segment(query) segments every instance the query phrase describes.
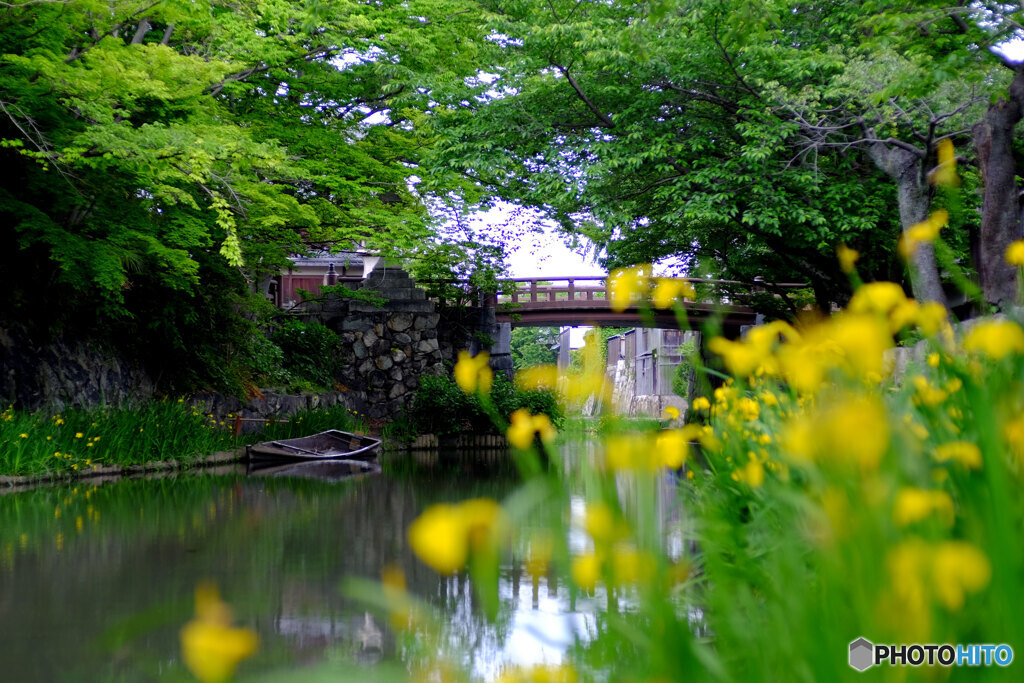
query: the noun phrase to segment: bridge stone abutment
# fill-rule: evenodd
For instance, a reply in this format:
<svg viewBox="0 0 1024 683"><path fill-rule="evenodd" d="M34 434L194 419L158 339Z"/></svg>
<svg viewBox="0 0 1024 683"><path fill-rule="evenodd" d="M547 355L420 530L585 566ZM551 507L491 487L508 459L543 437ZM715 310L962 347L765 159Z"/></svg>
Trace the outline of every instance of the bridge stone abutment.
<svg viewBox="0 0 1024 683"><path fill-rule="evenodd" d="M387 300L382 306L358 300L329 297L324 303L307 305L302 317L320 320L339 335L344 366L337 380L349 407L371 418L393 417L411 400L423 374L448 374L460 350L491 350L492 366L497 370L511 370L509 326L496 323L494 309L485 307L445 308L430 300L409 275L399 267L377 268L357 287Z"/></svg>

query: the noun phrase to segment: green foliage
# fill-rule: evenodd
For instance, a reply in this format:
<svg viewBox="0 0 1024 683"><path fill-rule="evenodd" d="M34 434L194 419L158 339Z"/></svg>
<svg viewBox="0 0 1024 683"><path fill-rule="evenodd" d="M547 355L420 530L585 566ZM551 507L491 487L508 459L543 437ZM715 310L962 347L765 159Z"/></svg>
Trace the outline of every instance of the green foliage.
<svg viewBox="0 0 1024 683"><path fill-rule="evenodd" d="M382 307L387 303L388 299L382 296L376 290L357 289L341 284L334 285L325 285L320 287L321 298L332 296L340 299L364 303L378 307ZM303 292L302 296L303 300L308 300L308 298Z"/></svg>
<svg viewBox="0 0 1024 683"><path fill-rule="evenodd" d="M26 475L56 472L73 476L91 470L93 466L134 464L160 460L192 458L232 447L234 440L229 430L218 425L217 421L180 401L161 401L130 408L114 408L91 411L71 409L55 414L44 412L27 413L10 409L0 414L0 473L8 475Z"/></svg>
<svg viewBox="0 0 1024 683"><path fill-rule="evenodd" d="M1012 6L985 8L999 20L982 27L939 2L902 3L869 9L850 3L813 4L789 0L756 4L715 0L660 3L639 11L634 3L552 3L529 0L500 4L503 12L489 23L493 34L507 37L485 71L499 75L434 120L441 140L429 153L444 168L455 167L517 206L528 206L557 223L568 236L585 235L607 250L606 266L619 267L675 255L690 270L730 279L809 283L820 307L848 298L849 282L836 263L835 248L842 242L861 251L860 270L865 279L903 279L905 269L894 248L903 226L897 204L897 178L875 153L906 153L920 179L935 165L935 140L951 134L960 155L972 156L967 132L985 105L979 92L1000 92L1010 72L984 48L1014 26ZM979 219L971 210L955 229L965 236ZM978 197L964 188L965 203L975 207Z"/></svg>
<svg viewBox="0 0 1024 683"><path fill-rule="evenodd" d="M511 332L511 353L516 371L532 366L557 363L557 353L552 347L558 343L559 337L559 328L514 327Z"/></svg>
<svg viewBox="0 0 1024 683"><path fill-rule="evenodd" d="M673 374L672 383L672 389L675 394L680 397L687 398L689 394L689 378L694 366L690 358L696 351L696 347L693 341L683 343L679 347L678 352L682 357Z"/></svg>
<svg viewBox="0 0 1024 683"><path fill-rule="evenodd" d="M428 113L460 79L477 73L476 54L486 44L474 3L450 0L416 6L414 22L407 3L228 3L221 0L168 0L161 3L71 1L0 4L0 204L0 268L9 282L0 317L33 323L42 341L57 328L85 335L101 330L154 363L154 374L173 384L211 384L234 391L245 383L244 352L244 292L310 243L376 249L385 257L461 258L466 251L454 240L443 256L433 257L435 225L426 207L437 196L480 194L452 172L433 171L430 186L411 190L432 134L425 126Z"/></svg>
<svg viewBox="0 0 1024 683"><path fill-rule="evenodd" d="M284 321L271 335L270 340L281 349L283 357L283 367L293 380L310 382L319 388L333 387L335 375L341 363L339 341L337 334L317 321L305 322L292 318Z"/></svg>
<svg viewBox="0 0 1024 683"><path fill-rule="evenodd" d="M423 375L407 416L413 433L432 433L441 436L447 436L463 433L493 434L495 428L476 395L467 395L451 377ZM520 408L527 408L534 414L545 413L557 424L562 419L562 411L555 397L550 391L520 391L503 373L496 373L490 397L499 415L507 417Z"/></svg>

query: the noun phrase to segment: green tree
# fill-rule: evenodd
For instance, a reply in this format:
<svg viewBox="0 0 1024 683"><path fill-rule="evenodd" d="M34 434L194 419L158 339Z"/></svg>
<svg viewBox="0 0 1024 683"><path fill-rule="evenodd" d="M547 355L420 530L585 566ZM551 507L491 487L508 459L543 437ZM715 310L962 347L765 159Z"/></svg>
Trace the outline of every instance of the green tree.
<svg viewBox="0 0 1024 683"><path fill-rule="evenodd" d="M610 267L676 254L701 263L723 277L809 281L823 309L847 296L849 282L836 265L835 248L844 242L860 250L864 277L900 279L903 267L895 249L900 233L928 216L936 197L928 179L937 164L937 143L951 137L965 153L970 127L1008 80L987 48L1005 34L982 23L984 7L977 3L808 3L786 0L750 4L729 0L635 3L496 1L485 4L496 16L488 26L502 49L490 71L497 77L435 118L443 141L432 158L512 202L540 208L569 234L584 234L608 250ZM912 285L919 299L945 300L931 246L916 251ZM955 256L966 252L968 232L978 224L971 211L962 211L962 230L951 239ZM943 202L976 204L971 177L957 197Z"/></svg>
<svg viewBox="0 0 1024 683"><path fill-rule="evenodd" d="M542 364L553 364L557 362L557 352L554 348L559 342L559 328L531 327L514 327L511 333L511 351L515 369L520 370Z"/></svg>
<svg viewBox="0 0 1024 683"><path fill-rule="evenodd" d="M476 72L474 55L482 42L475 5L457 0L365 3L267 0L242 4L220 0L71 0L0 4L0 163L6 171L0 183L0 267L10 285L0 307L0 319L37 321L40 334L56 328L99 331L114 339L131 339L161 370L188 367L201 355L210 372L217 372L252 330L239 315L256 280L286 264L286 256L314 245L341 248L365 246L397 259L411 253L430 259L435 225L426 207L431 193L472 197L478 191L453 174L434 173L431 189L414 190L421 156L432 140L423 122L447 88Z"/></svg>

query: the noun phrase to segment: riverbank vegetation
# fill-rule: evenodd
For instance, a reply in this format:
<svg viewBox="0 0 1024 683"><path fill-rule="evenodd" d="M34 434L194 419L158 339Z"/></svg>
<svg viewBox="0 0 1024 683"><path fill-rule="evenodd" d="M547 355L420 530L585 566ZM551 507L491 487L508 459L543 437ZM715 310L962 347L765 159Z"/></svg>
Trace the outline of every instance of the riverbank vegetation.
<svg viewBox="0 0 1024 683"><path fill-rule="evenodd" d="M171 460L192 461L220 451L232 450L248 443L306 435L329 429L354 431L366 428L352 412L343 406L302 411L284 421L270 420L258 423L259 429L248 429L235 436L233 415L216 418L181 400L150 401L140 406L91 410L69 409L55 413L47 411L25 412L9 407L0 414L0 475L17 476L53 474L76 477L106 466L123 467Z"/></svg>
<svg viewBox="0 0 1024 683"><path fill-rule="evenodd" d="M432 506L409 527L408 539L422 561L442 574L470 574L482 611L495 617L499 567L518 562L537 586L570 584L575 603L596 610L595 621L560 664L506 669L501 680L781 680L796 672L807 680L846 680L861 675L849 665L849 644L862 636L872 643L992 643L1024 648L1024 621L1018 608L1024 574L1024 505L1018 495L1024 461L1024 328L1016 318L993 318L954 328L942 307L909 299L898 285L879 281L859 287L846 310L827 319L760 325L739 342L717 338L710 343L726 381L693 402L687 425L647 430L614 417L601 421L599 433L562 435L582 442L557 469L525 469L526 483L504 500L476 500ZM402 577L386 573L380 605L412 643L435 642L444 626L432 620L430 607L402 591ZM519 373L519 385L555 388L565 400L584 390L608 399L601 374L561 376L548 366ZM507 435L524 463L550 447L550 462L559 462L543 421L528 415L514 420ZM419 673L444 671L448 680L470 680L456 648L444 655L422 650ZM904 376L893 376L889 353L903 335L921 339ZM880 665L884 680L928 679L937 669ZM971 672L984 680L1002 679L1007 671L997 664ZM648 291L648 280L633 273L631 295ZM698 373L718 375L695 358Z"/></svg>

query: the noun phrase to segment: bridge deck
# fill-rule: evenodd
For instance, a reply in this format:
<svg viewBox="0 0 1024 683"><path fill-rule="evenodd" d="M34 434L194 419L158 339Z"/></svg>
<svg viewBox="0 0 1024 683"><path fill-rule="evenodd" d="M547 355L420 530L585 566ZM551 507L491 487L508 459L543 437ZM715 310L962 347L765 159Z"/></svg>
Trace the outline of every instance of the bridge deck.
<svg viewBox="0 0 1024 683"><path fill-rule="evenodd" d="M506 279L498 281L498 290L481 302L496 307L497 322L509 322L516 326L559 326L606 325L678 328L681 324L674 310L658 310L638 300L623 311L616 311L611 308L607 276L570 276L564 277ZM806 286L802 284L745 283L734 281L693 278L678 278L694 286L698 300L683 303L690 324L699 324L713 317L731 331L737 331L740 326L754 324L758 313L747 303L753 294L777 293ZM446 283L457 286L470 301L479 298L466 282Z"/></svg>

